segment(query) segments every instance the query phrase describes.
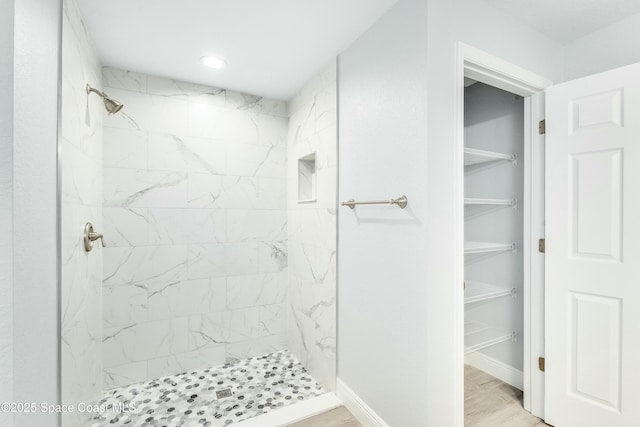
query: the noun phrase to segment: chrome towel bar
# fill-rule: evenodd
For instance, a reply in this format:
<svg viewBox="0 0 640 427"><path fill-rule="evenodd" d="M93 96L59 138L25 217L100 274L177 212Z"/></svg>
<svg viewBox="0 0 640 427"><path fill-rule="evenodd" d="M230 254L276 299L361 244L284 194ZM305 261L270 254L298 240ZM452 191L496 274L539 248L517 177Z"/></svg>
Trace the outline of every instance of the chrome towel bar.
<svg viewBox="0 0 640 427"><path fill-rule="evenodd" d="M340 204L343 206L347 206L352 209L354 209L356 205L365 204L363 205L380 204L395 204L399 206L399 207L403 209L407 206L408 201L407 196L403 195L396 199L385 200L365 201L355 201L354 198Z"/></svg>

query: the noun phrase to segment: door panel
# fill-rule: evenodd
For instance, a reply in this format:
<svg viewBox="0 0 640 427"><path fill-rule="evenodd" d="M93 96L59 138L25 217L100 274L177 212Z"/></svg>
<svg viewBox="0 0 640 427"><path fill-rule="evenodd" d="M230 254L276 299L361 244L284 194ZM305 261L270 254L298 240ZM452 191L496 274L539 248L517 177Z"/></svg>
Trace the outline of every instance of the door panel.
<svg viewBox="0 0 640 427"><path fill-rule="evenodd" d="M547 90L546 181L546 269L545 278L546 362L545 417L547 422L557 427L604 425L608 427L639 425L638 405L640 401L640 252L640 63L555 86Z"/></svg>

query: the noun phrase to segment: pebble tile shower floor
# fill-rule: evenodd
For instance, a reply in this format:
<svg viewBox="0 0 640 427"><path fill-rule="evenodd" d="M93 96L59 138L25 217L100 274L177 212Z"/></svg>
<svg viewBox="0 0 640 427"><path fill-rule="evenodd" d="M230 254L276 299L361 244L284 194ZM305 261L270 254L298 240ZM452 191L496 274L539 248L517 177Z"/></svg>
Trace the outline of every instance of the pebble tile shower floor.
<svg viewBox="0 0 640 427"><path fill-rule="evenodd" d="M322 387L307 373L298 360L285 350L209 369L193 371L106 391L100 404L110 408L125 408L132 404L135 409L129 412L110 409L95 418L91 426L213 426L226 426L324 393Z"/></svg>

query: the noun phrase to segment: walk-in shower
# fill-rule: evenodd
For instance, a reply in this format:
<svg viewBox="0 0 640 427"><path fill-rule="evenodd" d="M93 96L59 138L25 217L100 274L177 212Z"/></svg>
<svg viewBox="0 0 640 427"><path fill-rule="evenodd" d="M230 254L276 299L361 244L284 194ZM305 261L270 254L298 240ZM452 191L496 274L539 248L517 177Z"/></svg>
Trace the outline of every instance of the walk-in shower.
<svg viewBox="0 0 640 427"><path fill-rule="evenodd" d="M336 186L337 164L336 65L333 61L288 102L219 88L159 77L164 70L146 74L102 65L74 0L64 0L61 133L61 329L62 403L72 405L93 403L98 410L62 414L63 426L144 425L200 425L221 426L269 413L299 401L312 402L319 395L336 389ZM313 200L298 200L299 160L314 154L316 177ZM104 243L85 250L85 234L89 243L102 236ZM101 97L107 115L91 92Z"/></svg>

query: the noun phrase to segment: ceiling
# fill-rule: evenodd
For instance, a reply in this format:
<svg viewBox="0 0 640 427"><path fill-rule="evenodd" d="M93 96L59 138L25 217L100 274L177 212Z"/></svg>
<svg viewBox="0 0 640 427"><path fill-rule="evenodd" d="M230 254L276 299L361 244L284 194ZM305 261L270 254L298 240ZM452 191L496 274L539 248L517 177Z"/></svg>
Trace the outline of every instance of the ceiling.
<svg viewBox="0 0 640 427"><path fill-rule="evenodd" d="M155 75L209 85L277 99L289 99L312 77L363 33L399 0L186 0L77 0L83 16L104 65ZM507 13L559 43L564 44L640 11L640 0L483 0L489 4ZM227 65L223 70L211 70L202 66L200 58L211 53L226 59Z"/></svg>
<svg viewBox="0 0 640 427"><path fill-rule="evenodd" d="M103 65L234 90L277 99L289 99L311 78L362 34L398 0L157 0L77 0L84 20L98 51ZM199 62L202 55L220 55L228 64L223 70L209 70Z"/></svg>
<svg viewBox="0 0 640 427"><path fill-rule="evenodd" d="M562 44L566 44L581 37L633 14L640 13L640 0L634 0L487 0L483 1L515 17L524 23Z"/></svg>

